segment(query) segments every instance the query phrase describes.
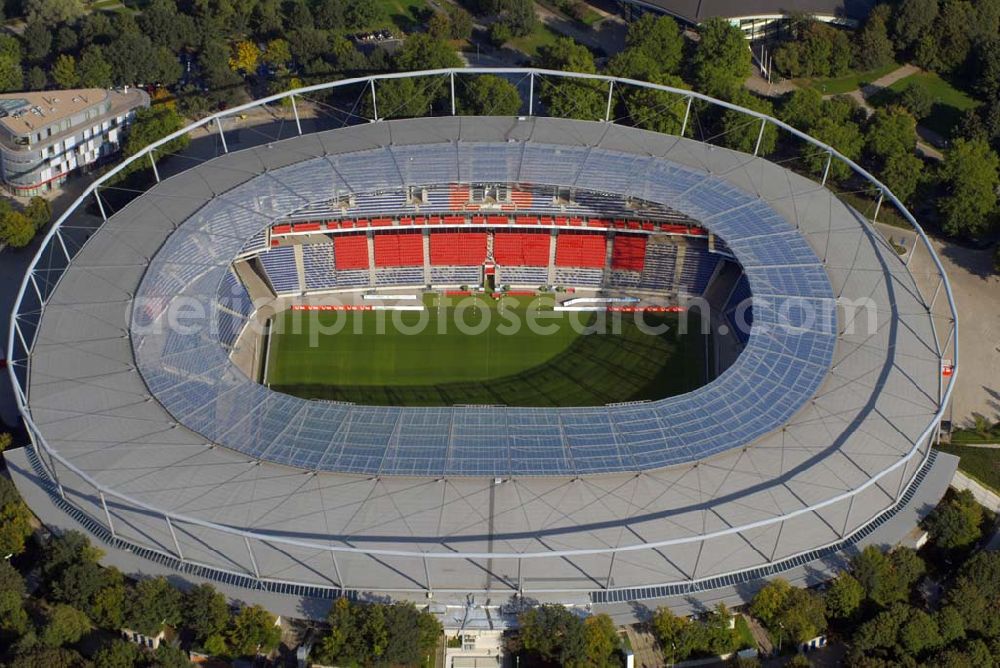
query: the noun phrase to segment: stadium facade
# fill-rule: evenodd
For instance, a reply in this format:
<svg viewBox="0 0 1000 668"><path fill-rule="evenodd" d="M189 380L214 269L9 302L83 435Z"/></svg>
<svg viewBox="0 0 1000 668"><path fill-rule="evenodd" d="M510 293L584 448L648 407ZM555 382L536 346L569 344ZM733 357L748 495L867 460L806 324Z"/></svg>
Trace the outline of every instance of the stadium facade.
<svg viewBox="0 0 1000 668"><path fill-rule="evenodd" d="M214 115L195 124L217 130L219 154L158 183L116 212L101 193L113 173L95 183L53 227L21 287L10 330L10 373L33 445L7 455L19 488L35 511L51 527L85 529L107 550L106 560L134 571L221 583L236 599L261 601L301 615L322 614L322 601L342 595L431 599L440 605L550 600L594 606L627 616L663 601L683 608L744 597L776 573L807 584L821 581L857 547L868 542L895 543L941 498L955 462L931 450L955 380L957 317L946 275L920 227L887 189L837 152L774 119L687 91L601 76L512 69L439 71L344 81L300 89ZM719 377L694 392L653 402L574 409L462 406L428 409L308 401L272 392L237 368L219 332L239 332L254 317L252 308L225 308L227 325L181 331L154 326L181 302L215 304L234 286L234 260L285 246L279 236L326 207L356 221L359 203L385 200L362 215L390 221L370 238L406 223L431 236L443 220L414 213L426 202L384 195L490 183L597 193L620 206L637 199L681 215L721 239L752 294L753 324L741 353ZM525 91L524 117L438 117L383 121L305 132L294 100L355 89L374 96L383 79L419 75L449 82L487 72L507 76ZM720 105L828 155L823 177L813 180L759 157L686 137L700 105ZM699 102L677 137L616 124L610 116L613 90L643 85ZM537 85L561 77L585 77L608 86L608 116L592 122L538 116ZM291 100L290 134L241 149L227 122L248 108ZM860 213L825 186L832 161L844 161L874 192L873 212ZM915 243L903 256L872 224L885 206L913 225ZM538 215L529 223L513 214L486 224L490 230L542 227L556 237L572 224ZM372 290L378 268L368 263L363 282L344 290ZM300 251L292 293L308 289ZM449 224L458 230L481 223L470 215ZM166 138L129 160L149 160ZM323 225L308 231L329 240L338 234ZM85 223L89 203L97 223Z"/></svg>

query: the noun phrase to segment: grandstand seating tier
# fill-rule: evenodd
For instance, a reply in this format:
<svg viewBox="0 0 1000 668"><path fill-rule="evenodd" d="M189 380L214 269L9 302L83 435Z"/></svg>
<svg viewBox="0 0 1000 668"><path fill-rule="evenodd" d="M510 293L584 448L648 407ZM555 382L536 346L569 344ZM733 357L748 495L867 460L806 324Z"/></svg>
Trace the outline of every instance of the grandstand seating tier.
<svg viewBox="0 0 1000 668"><path fill-rule="evenodd" d="M421 233L401 233L399 234L376 234L374 237L375 267L394 267L423 266L423 242Z"/></svg>
<svg viewBox="0 0 1000 668"><path fill-rule="evenodd" d="M555 265L562 267L574 267L603 268L605 264L606 252L606 237L602 234L588 234L562 233L557 237L556 256Z"/></svg>
<svg viewBox="0 0 1000 668"><path fill-rule="evenodd" d="M496 232L494 236L494 260L499 264L505 266L547 266L549 261L550 237L548 232L535 233L529 232Z"/></svg>
<svg viewBox="0 0 1000 668"><path fill-rule="evenodd" d="M337 270L365 269L369 267L367 240L366 235L339 235L334 238L336 264Z"/></svg>
<svg viewBox="0 0 1000 668"><path fill-rule="evenodd" d="M440 266L455 265L480 265L485 261L487 232L460 232L442 231L431 233L430 238L430 261L432 265Z"/></svg>

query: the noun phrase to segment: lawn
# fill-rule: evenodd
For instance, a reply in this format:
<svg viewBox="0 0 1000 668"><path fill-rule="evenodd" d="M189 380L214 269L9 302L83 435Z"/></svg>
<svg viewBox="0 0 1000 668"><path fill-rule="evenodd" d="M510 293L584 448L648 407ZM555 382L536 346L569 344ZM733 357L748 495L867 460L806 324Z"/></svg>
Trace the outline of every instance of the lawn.
<svg viewBox="0 0 1000 668"><path fill-rule="evenodd" d="M430 10L427 0L369 0L379 8L379 13L383 18L371 25L367 26L360 32L371 31L392 26L404 32L412 32L418 27L423 25L426 21L425 16Z"/></svg>
<svg viewBox="0 0 1000 668"><path fill-rule="evenodd" d="M798 79L793 82L800 87L807 88L814 88L824 95L835 95L847 93L857 89L882 77L898 68L900 64L893 63L870 71L855 72L839 77L808 79Z"/></svg>
<svg viewBox="0 0 1000 668"><path fill-rule="evenodd" d="M951 444L947 445L938 445L939 451L959 456L960 460L959 469L971 477L996 491L1000 492L1000 449L964 446Z"/></svg>
<svg viewBox="0 0 1000 668"><path fill-rule="evenodd" d="M598 314L557 313L545 308L529 311L527 299L507 298L500 307L494 300L474 300L462 306L433 307L424 312L316 312L288 311L280 316L270 343L268 382L273 389L298 396L381 405L409 405L498 404L516 406L590 406L622 401L654 399L690 391L704 382L704 341L700 334L679 335L676 325L678 314L645 314L647 325L667 324L667 332L651 335L638 326L632 314L622 314L616 332L609 317L607 333L582 333L580 325L595 325ZM536 316L547 332L527 326L528 318Z"/></svg>
<svg viewBox="0 0 1000 668"><path fill-rule="evenodd" d="M911 84L915 84L925 89L934 101L933 108L929 117L921 121L922 125L946 138L950 137L952 131L960 122L965 112L977 106L979 102L962 91L956 88L937 74L929 72L921 72L904 78L892 84L889 88L893 93L898 94Z"/></svg>
<svg viewBox="0 0 1000 668"><path fill-rule="evenodd" d="M506 44L509 46L520 51L533 58L538 55L538 51L541 47L554 44L560 35L552 30L541 21L537 21L533 30L529 35L512 39Z"/></svg>

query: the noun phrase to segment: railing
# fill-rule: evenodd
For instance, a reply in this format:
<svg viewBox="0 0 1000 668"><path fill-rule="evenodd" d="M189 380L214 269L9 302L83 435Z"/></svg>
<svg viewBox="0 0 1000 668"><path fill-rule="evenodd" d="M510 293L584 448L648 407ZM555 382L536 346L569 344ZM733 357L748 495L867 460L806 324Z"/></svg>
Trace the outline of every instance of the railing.
<svg viewBox="0 0 1000 668"><path fill-rule="evenodd" d="M886 511L897 507L926 461L958 376L957 312L951 288L940 261L922 228L892 192L865 170L829 146L768 115L684 89L601 75L521 68L468 68L385 74L324 83L284 92L210 115L143 148L91 183L49 229L21 284L12 310L7 349L8 371L20 409L38 456L63 500L67 499L56 468L57 463L91 487L99 500L108 532L119 541L108 502L109 498L163 520L175 547L173 555L157 547L134 543L140 550L158 552L186 564L211 569L216 567L185 558L175 531L176 524L200 527L243 539L252 565L247 574L262 582L300 585L263 577L257 568L251 541L329 552L337 574L337 588L348 589L336 561L336 554L361 554L374 557L406 557L423 561L427 582L421 590L449 591L432 587L426 562L441 559L486 560L515 559L519 573L516 591L525 591L519 579L523 560L565 558L590 555L610 555L613 564L615 554L705 541L754 530L786 521L856 497L919 456L921 460L908 478L901 478L894 502L851 531L853 535L876 520ZM34 334L54 285L50 277L42 284L49 288L44 295L36 276L54 271L39 265L44 256L60 251L68 266L73 259L62 232L65 223L93 195L103 222L109 219L98 191L126 167L139 160L150 160L156 182L161 181L155 158L156 150L184 134L215 124L223 152L229 153L223 121L258 107L289 100L298 135L304 134L296 100L310 94L364 84L371 94L372 122L379 120L376 92L378 82L409 77L441 77L450 83L451 113L455 114L455 78L487 74L528 78L528 116L535 114L537 80L576 79L607 83L608 105L603 122L614 122L611 116L613 91L635 87L656 90L684 97L687 102L680 135L686 134L694 100L741 113L760 122L754 153L758 153L764 133L769 124L827 153L821 184L825 186L833 160L841 161L879 194L872 222L876 222L880 209L889 203L907 220L938 274L929 301L922 286L916 285L932 322L937 357L943 358L950 349L954 367L946 386L939 373L937 412L905 456L853 489L811 505L778 516L702 534L614 547L515 553L372 549L320 543L232 527L160 509L101 484L48 445L31 417L27 385ZM947 299L947 335L942 343L934 310L942 291ZM25 308L25 297L31 293L39 299L37 309ZM919 247L915 245L901 261L908 266ZM312 588L315 583L301 584Z"/></svg>

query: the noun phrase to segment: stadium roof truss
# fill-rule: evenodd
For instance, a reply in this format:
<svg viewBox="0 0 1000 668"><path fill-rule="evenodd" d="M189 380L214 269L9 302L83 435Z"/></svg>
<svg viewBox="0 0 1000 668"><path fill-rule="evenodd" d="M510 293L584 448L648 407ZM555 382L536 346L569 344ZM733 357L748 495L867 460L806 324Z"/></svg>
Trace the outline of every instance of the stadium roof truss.
<svg viewBox="0 0 1000 668"><path fill-rule="evenodd" d="M222 154L158 183L111 216L99 194L121 166L94 182L50 230L19 291L9 338L10 375L34 444L33 460L62 503L120 542L188 565L254 580L331 590L577 593L731 579L843 544L899 505L918 482L956 376L942 380L942 358L957 360L957 318L948 280L922 229L883 184L833 150L772 118L687 91L595 75L514 69L396 74L306 87L215 114L191 126L217 128ZM242 244L272 222L332 194L470 181L566 185L658 202L688 215L724 238L745 269L754 297L754 326L746 350L720 378L694 392L656 402L601 408L560 409L372 407L307 401L271 392L234 369L219 342L202 333L183 335L153 327L175 299L211 300ZM902 258L866 218L819 183L753 155L610 122L612 91L633 86L659 89L701 103L736 110L813 145L872 184L880 206L893 206L912 226L918 243ZM487 72L512 77L528 89L527 116L516 118L450 116L370 123L304 134L295 100L352 85L375 91L382 80L412 75L454 81ZM537 82L583 77L608 86L608 116L592 122L535 116ZM296 130L293 137L230 153L224 123L250 108L289 100ZM125 161L150 160L171 135ZM92 197L99 216L91 226L82 205Z"/></svg>

